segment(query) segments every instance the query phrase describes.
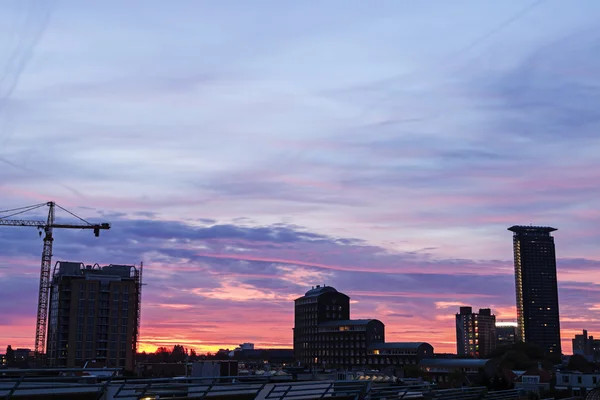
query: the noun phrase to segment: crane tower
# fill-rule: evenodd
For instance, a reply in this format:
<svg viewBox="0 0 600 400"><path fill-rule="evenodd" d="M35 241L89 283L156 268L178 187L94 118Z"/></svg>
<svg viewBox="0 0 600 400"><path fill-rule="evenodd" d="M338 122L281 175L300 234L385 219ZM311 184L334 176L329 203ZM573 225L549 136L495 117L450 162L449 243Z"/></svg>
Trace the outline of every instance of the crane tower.
<svg viewBox="0 0 600 400"><path fill-rule="evenodd" d="M35 357L37 362L41 361L45 352L47 321L51 265L53 242L53 229L92 229L97 238L101 230L110 230L110 223L93 224L87 221L53 202L48 202L30 206L0 211L0 226L10 226L33 227L38 229L40 236L44 233L38 299L38 305L36 323L35 346ZM7 219L45 206L49 208L46 221L40 220L33 220ZM57 224L55 221L55 208L61 209L82 222L79 224Z"/></svg>

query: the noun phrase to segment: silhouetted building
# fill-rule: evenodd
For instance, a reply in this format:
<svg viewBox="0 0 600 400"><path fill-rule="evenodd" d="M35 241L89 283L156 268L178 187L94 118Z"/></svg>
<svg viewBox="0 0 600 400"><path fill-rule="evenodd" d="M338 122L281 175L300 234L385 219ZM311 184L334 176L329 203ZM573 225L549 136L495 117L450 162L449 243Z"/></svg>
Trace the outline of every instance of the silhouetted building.
<svg viewBox="0 0 600 400"><path fill-rule="evenodd" d="M520 340L537 345L547 353L561 354L559 311L555 249L554 240L550 233L557 229L551 227L513 226L507 229L513 232L514 263L515 271L518 335Z"/></svg>
<svg viewBox="0 0 600 400"><path fill-rule="evenodd" d="M583 330L583 334L575 336L572 340L573 355L581 355L585 357L590 361L595 362L600 361L600 339L594 339L593 335L588 336L587 330Z"/></svg>
<svg viewBox="0 0 600 400"><path fill-rule="evenodd" d="M320 286L318 285L310 290L303 296L295 300L295 311L293 335L295 359L305 366L315 366L320 364L319 358L323 356L324 349L318 346L323 342L319 340L318 326L323 323L333 321L350 320L350 300L348 296L339 292L335 288L328 286Z"/></svg>
<svg viewBox="0 0 600 400"><path fill-rule="evenodd" d="M460 307L460 311L456 316L456 328L457 354L460 356L469 356L477 358L486 356L492 352L496 347L497 338L496 337L495 318L490 309L480 309L478 313L472 313L472 307Z"/></svg>
<svg viewBox="0 0 600 400"><path fill-rule="evenodd" d="M401 342L385 343L385 325L377 319L350 319L350 297L329 286L315 286L303 296L295 300L294 353L295 358L303 367L349 369L360 366L386 366L416 364L420 359L433 356L433 348L430 344L422 342Z"/></svg>
<svg viewBox="0 0 600 400"><path fill-rule="evenodd" d="M366 364L374 368L380 369L387 366L402 365L417 365L422 359L434 357L434 348L429 343L421 342L388 342L386 343L376 343L372 344L368 347Z"/></svg>
<svg viewBox="0 0 600 400"><path fill-rule="evenodd" d="M317 355L313 363L324 367L337 368L350 368L354 366L367 365L367 349L374 344L382 344L385 340L385 326L381 321L374 319L365 319L363 320L352 320L330 321L319 324L317 330L318 334L316 340Z"/></svg>
<svg viewBox="0 0 600 400"><path fill-rule="evenodd" d="M497 347L506 346L511 346L517 342L517 328L518 324L515 322L506 322L500 321L496 323L496 327Z"/></svg>
<svg viewBox="0 0 600 400"><path fill-rule="evenodd" d="M480 385L486 381L488 382L494 379L498 372L497 361L490 359L456 359L430 358L420 360L419 365L420 370L425 374L426 379L438 384L440 388L471 385L475 384ZM465 398L467 397L458 395L456 399Z"/></svg>
<svg viewBox="0 0 600 400"><path fill-rule="evenodd" d="M123 265L112 265L101 267L97 264L93 266L70 262L56 262L51 284L47 349L48 365L55 367L70 367L83 366L85 362L94 361L107 367L121 367L133 371L139 325L140 300L139 291L141 283L140 271L133 266Z"/></svg>
<svg viewBox="0 0 600 400"><path fill-rule="evenodd" d="M588 336L587 330L583 330L583 335L576 335L572 341L573 355L577 355L588 356L593 354L592 345L594 340L593 336Z"/></svg>

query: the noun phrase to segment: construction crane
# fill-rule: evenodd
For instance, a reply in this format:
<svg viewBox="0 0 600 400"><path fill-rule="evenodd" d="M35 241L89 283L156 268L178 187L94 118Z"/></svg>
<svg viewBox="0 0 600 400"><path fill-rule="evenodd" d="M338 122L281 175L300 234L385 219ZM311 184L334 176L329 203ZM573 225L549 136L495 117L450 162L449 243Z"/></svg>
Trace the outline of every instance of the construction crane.
<svg viewBox="0 0 600 400"><path fill-rule="evenodd" d="M45 352L48 306L50 283L51 260L52 256L53 238L53 229L92 229L97 238L101 230L110 230L110 223L93 224L87 221L53 202L48 202L30 206L0 211L0 213L9 213L8 215L0 216L0 226L10 226L33 227L38 228L40 237L44 231L44 235L39 287L37 316L36 323L35 346L35 356L37 361L41 361ZM7 219L45 206L49 206L48 216L46 221L40 220L27 220ZM83 222L83 224L59 224L55 223L55 208L59 208Z"/></svg>

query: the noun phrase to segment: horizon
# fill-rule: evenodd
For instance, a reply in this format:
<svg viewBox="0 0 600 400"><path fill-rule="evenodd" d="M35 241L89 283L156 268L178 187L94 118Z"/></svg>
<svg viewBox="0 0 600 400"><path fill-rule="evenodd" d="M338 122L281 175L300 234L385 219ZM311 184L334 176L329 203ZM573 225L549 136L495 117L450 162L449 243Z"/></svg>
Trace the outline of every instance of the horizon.
<svg viewBox="0 0 600 400"><path fill-rule="evenodd" d="M427 341L440 353L456 352L454 316L459 307L491 308L498 320L516 320L512 233L506 229L515 224L555 226L562 346L564 354L571 352L571 339L584 329L600 337L600 210L600 138L600 30L597 23L600 3L584 0L575 5L552 1L481 3L467 1L402 3L345 1L288 3L260 0L251 4L234 0L211 4L185 0L169 4L160 1L83 3L73 0L19 0L0 3L0 145L0 211L52 200L92 223L109 222L113 226L97 238L89 231L55 229L53 264L58 260L105 264L144 264L140 352L177 344L204 353L252 341L258 347L292 347L293 300L323 281L351 297L352 318L377 318L386 325L386 341ZM33 348L42 243L35 228L0 226L0 289L7 300L0 302L0 348ZM71 221L70 215L58 210L56 221ZM43 212L15 216L45 220Z"/></svg>

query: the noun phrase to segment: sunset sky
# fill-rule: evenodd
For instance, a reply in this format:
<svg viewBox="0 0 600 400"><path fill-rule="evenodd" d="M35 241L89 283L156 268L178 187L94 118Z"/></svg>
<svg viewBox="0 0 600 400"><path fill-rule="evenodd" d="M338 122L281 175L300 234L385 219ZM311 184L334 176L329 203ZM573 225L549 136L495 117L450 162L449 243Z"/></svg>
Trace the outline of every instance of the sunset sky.
<svg viewBox="0 0 600 400"><path fill-rule="evenodd" d="M385 323L387 341L429 341L437 352L455 352L454 316L459 306L490 307L500 320L515 319L511 224L555 226L563 352L571 353L570 338L583 328L600 335L600 1L357 1L194 0L160 1L3 0L0 4L0 211L51 200L93 222L111 222L112 228L95 239L90 231L56 230L53 260L108 264L144 264L141 350L178 344L205 352L253 341L257 347L292 347L293 300L318 283L333 286L352 297L352 318L377 318ZM42 240L34 228L0 227L0 353L8 346L33 348ZM66 213L58 212L57 221L72 221ZM21 217L36 219L44 214L29 213Z"/></svg>

